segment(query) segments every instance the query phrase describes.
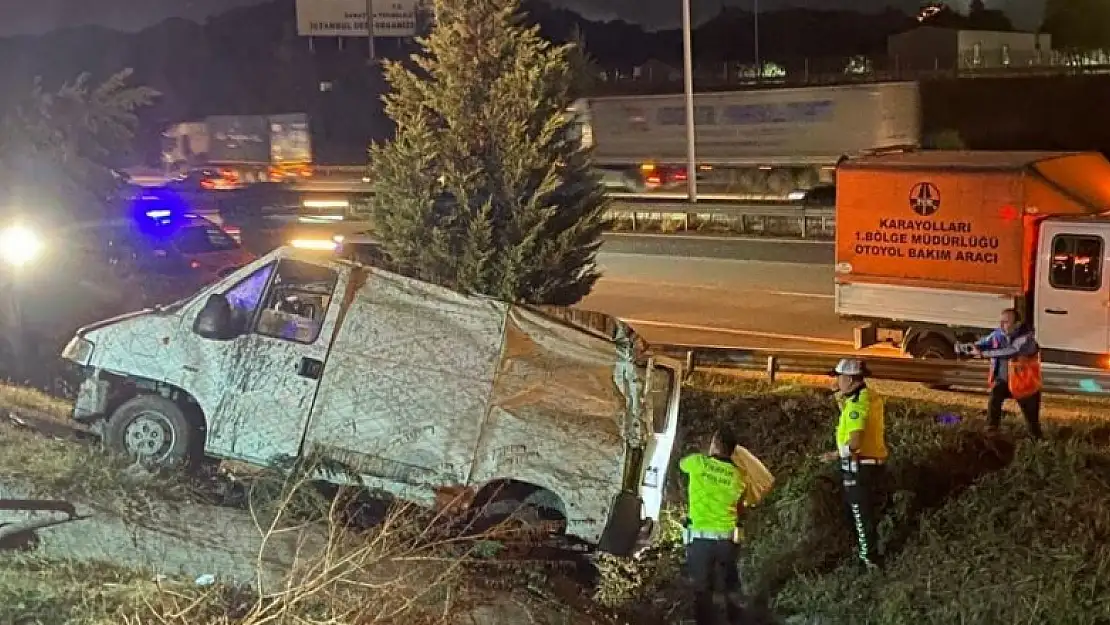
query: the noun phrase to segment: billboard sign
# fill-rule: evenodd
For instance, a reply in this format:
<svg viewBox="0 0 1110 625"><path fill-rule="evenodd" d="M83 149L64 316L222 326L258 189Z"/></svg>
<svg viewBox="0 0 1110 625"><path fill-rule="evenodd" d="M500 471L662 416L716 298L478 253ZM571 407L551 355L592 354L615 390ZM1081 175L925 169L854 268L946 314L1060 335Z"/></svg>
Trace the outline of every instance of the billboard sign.
<svg viewBox="0 0 1110 625"><path fill-rule="evenodd" d="M417 0L340 0L297 0L296 7L298 34L302 36L323 37L368 37L367 8L371 3L374 16L374 37L414 37L416 32Z"/></svg>

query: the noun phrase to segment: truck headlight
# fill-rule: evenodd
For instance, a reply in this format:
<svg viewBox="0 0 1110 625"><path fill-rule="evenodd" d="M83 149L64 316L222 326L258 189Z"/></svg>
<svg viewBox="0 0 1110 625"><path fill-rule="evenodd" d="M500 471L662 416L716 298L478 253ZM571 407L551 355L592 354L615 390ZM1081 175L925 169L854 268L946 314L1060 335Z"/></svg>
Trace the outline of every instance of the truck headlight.
<svg viewBox="0 0 1110 625"><path fill-rule="evenodd" d="M90 341L80 336L75 336L66 346L61 354L63 358L82 366L87 366L91 360L94 349L94 344Z"/></svg>
<svg viewBox="0 0 1110 625"><path fill-rule="evenodd" d="M0 258L7 264L18 267L23 266L37 259L41 254L44 247L42 241L34 231L21 226L11 226L0 230Z"/></svg>

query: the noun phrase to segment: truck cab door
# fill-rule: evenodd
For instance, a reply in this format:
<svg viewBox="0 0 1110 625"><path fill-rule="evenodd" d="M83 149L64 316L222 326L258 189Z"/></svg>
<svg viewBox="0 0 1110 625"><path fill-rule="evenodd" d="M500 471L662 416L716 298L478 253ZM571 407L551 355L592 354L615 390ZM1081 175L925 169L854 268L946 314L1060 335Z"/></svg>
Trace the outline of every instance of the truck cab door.
<svg viewBox="0 0 1110 625"><path fill-rule="evenodd" d="M342 293L349 275L330 266L283 258L257 269L222 293L231 305L237 337L226 341L213 341L197 338L199 349L190 350L184 367L182 388L203 390L196 394L208 421L206 449L210 455L265 465L298 457L341 308L335 300L336 293Z"/></svg>
<svg viewBox="0 0 1110 625"><path fill-rule="evenodd" d="M1108 227L1095 223L1049 222L1043 223L1040 240L1034 315L1038 341L1044 351L1046 360L1065 364L1094 365L1110 350L1110 290L1105 268Z"/></svg>

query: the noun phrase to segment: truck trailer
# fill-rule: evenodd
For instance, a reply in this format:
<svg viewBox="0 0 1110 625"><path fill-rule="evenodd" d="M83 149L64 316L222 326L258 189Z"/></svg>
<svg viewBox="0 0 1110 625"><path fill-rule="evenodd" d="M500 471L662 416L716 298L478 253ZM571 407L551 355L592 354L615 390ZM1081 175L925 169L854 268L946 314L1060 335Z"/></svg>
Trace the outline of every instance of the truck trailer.
<svg viewBox="0 0 1110 625"><path fill-rule="evenodd" d="M1110 163L1099 153L1031 152L922 151L861 158L841 164L837 175L836 222L835 309L839 316L864 322L855 329L857 349L887 341L916 358L956 358L955 343L977 339L998 325L1002 310L1013 307L1035 329L1045 362L1106 369L1110 345L1110 276L1105 269L1110 251Z"/></svg>
<svg viewBox="0 0 1110 625"><path fill-rule="evenodd" d="M201 121L184 122L172 125L163 132L162 158L167 176L187 176L192 173L203 172L202 186L211 189L237 188L252 182L292 180L310 176L312 172L313 154L308 115L301 113L276 115L224 115L210 116Z"/></svg>
<svg viewBox="0 0 1110 625"><path fill-rule="evenodd" d="M921 109L918 82L879 83L797 88L770 88L728 92L695 94L695 129L699 190L707 194L720 194L752 199L786 199L790 193L832 181L837 164L848 159L877 152L917 148L921 138ZM582 142L593 150L594 160L611 190L637 193L683 191L688 177L685 102L683 95L639 96L579 99L571 109L579 120Z"/></svg>

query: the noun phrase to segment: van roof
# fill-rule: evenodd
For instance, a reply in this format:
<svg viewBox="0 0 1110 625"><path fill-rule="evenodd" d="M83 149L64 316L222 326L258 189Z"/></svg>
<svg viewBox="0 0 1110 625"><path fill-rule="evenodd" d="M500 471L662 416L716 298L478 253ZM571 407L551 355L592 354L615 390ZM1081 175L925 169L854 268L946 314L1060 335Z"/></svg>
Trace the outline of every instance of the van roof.
<svg viewBox="0 0 1110 625"><path fill-rule="evenodd" d="M965 151L928 150L924 151L911 151L865 156L848 160L839 166L843 169L967 169L1003 171L1022 170L1041 162L1088 154L1083 152L1049 151Z"/></svg>

